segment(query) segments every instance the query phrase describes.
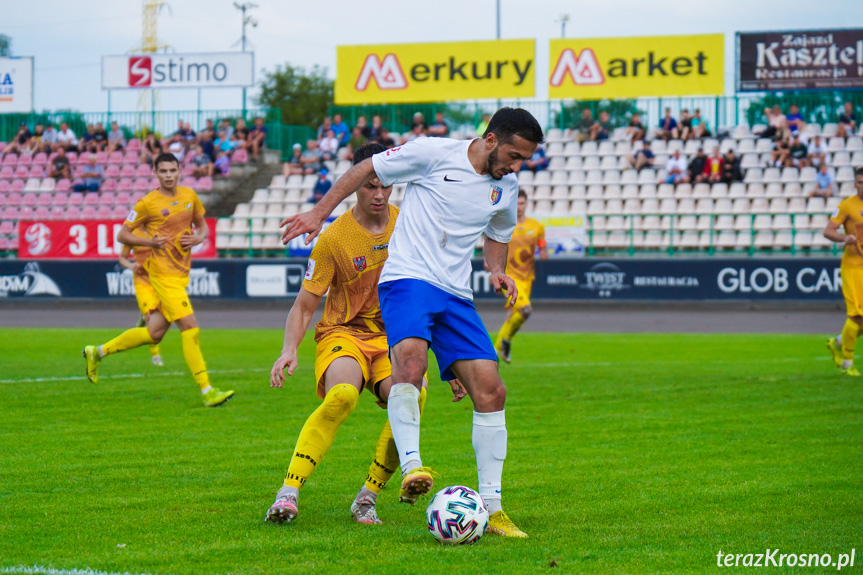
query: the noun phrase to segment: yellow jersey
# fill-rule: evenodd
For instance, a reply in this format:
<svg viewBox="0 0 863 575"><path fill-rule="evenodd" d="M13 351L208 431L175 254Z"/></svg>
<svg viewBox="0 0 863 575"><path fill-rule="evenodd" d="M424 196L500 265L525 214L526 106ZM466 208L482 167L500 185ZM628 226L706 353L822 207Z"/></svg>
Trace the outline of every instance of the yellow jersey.
<svg viewBox="0 0 863 575"><path fill-rule="evenodd" d="M131 252L132 258L139 266L134 275L134 280L138 282L143 282L149 284L148 260L153 250L152 248L143 246L130 246L124 244L121 252L123 256L128 258ZM139 228L132 231L132 234L140 238L148 237Z"/></svg>
<svg viewBox="0 0 863 575"><path fill-rule="evenodd" d="M316 325L315 338L317 342L332 333L346 333L363 340L381 336L385 332L378 297L378 283L384 263L388 255L388 245L399 211L395 206L389 205L389 221L383 233L374 234L362 227L350 211L340 216L319 236L310 256L303 284L305 290L320 297L328 293L322 320Z"/></svg>
<svg viewBox="0 0 863 575"><path fill-rule="evenodd" d="M180 242L180 236L191 233L192 222L199 217L203 217L205 211L196 193L189 187L177 186L175 195L169 196L157 189L150 192L136 204L127 217L126 224L133 230L143 226L147 236L167 237L168 241L162 249L153 248L149 258L149 273L162 276L181 276L188 275L191 264L191 252L183 248Z"/></svg>
<svg viewBox="0 0 863 575"><path fill-rule="evenodd" d="M544 225L531 218L525 218L524 222L517 224L508 247L508 257L506 269L506 274L514 279L528 282L533 281L535 274L535 253L538 248L546 247Z"/></svg>
<svg viewBox="0 0 863 575"><path fill-rule="evenodd" d="M844 227L844 233L853 234L857 239L857 243L853 245L846 245L840 267L863 267L863 222L863 200L855 195L844 199L830 217L831 221Z"/></svg>

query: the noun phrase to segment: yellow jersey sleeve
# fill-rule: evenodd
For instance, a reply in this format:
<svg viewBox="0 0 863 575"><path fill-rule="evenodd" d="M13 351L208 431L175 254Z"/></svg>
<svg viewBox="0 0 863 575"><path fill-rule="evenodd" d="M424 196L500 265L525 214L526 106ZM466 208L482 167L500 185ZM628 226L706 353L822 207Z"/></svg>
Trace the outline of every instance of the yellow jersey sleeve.
<svg viewBox="0 0 863 575"><path fill-rule="evenodd" d="M148 206L146 202L146 197L138 201L127 216L125 223L130 229L135 230L148 222L149 218Z"/></svg>
<svg viewBox="0 0 863 575"><path fill-rule="evenodd" d="M196 193L194 193L194 198L193 202L194 206L193 215L193 219L197 219L198 217L202 217L205 215L206 211L200 199Z"/></svg>
<svg viewBox="0 0 863 575"><path fill-rule="evenodd" d="M836 224L840 225L844 224L846 219L848 218L847 207L847 200L843 200L833 212L830 217L830 221Z"/></svg>
<svg viewBox="0 0 863 575"><path fill-rule="evenodd" d="M325 295L333 282L336 272L336 268L332 253L329 244L329 235L323 234L318 237L318 239L309 258L306 273L304 277L303 287L306 291L319 296Z"/></svg>

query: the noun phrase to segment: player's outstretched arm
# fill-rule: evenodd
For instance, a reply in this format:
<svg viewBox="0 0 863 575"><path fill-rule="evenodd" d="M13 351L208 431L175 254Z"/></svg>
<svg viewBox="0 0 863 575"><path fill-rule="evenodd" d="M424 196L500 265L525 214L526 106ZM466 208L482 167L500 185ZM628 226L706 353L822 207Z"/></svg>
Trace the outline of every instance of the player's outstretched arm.
<svg viewBox="0 0 863 575"><path fill-rule="evenodd" d="M504 273L506 265L508 250L508 243L504 243L498 242L487 236L485 238L483 252L487 269L491 272L490 281L491 285L497 294L501 294L505 291L506 295L509 299L511 305L515 305L518 295L518 291L514 281Z"/></svg>
<svg viewBox="0 0 863 575"><path fill-rule="evenodd" d="M305 241L307 246L318 235L325 221L339 203L364 185L375 176L374 168L370 157L354 166L343 175L324 196L322 200L311 210L290 217L282 221L280 227L286 227L282 234L282 241L285 245L291 240L305 233L309 234Z"/></svg>
<svg viewBox="0 0 863 575"><path fill-rule="evenodd" d="M271 387L281 387L285 379L286 370L288 376L292 375L298 364L297 350L311 322L314 313L322 298L301 288L299 293L287 317L283 347L280 357L275 362L271 371Z"/></svg>

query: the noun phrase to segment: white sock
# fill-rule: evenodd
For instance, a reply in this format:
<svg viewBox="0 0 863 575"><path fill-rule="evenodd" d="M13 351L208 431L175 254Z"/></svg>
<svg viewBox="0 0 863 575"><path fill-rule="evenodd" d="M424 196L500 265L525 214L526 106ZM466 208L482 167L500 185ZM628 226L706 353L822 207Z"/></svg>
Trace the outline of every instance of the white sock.
<svg viewBox="0 0 863 575"><path fill-rule="evenodd" d="M359 500L364 497L369 498L372 502L376 502L378 494L370 490L364 485L363 486L358 493L355 500Z"/></svg>
<svg viewBox="0 0 863 575"><path fill-rule="evenodd" d="M842 344L842 339L841 332L835 339L835 345L839 348L841 348Z"/></svg>
<svg viewBox="0 0 863 575"><path fill-rule="evenodd" d="M841 365L841 369L846 369L850 368L853 364L853 360L843 360Z"/></svg>
<svg viewBox="0 0 863 575"><path fill-rule="evenodd" d="M501 509L501 483L503 464L506 457L507 445L507 432L505 424L505 412L502 410L497 412L481 413L474 411L473 418L472 442L476 454L479 492L486 504L490 515Z"/></svg>
<svg viewBox="0 0 863 575"><path fill-rule="evenodd" d="M205 395L206 394L213 389L212 388L212 387L208 385L207 387L201 390L201 393Z"/></svg>
<svg viewBox="0 0 863 575"><path fill-rule="evenodd" d="M286 485L281 488L277 494L276 498L277 500L281 497L291 495L298 499L299 492L298 488L291 486L286 486Z"/></svg>
<svg viewBox="0 0 863 575"><path fill-rule="evenodd" d="M419 391L415 386L409 383L400 383L392 385L387 402L387 408L388 416L396 446L398 450L402 473L405 474L418 467L422 467L419 451L420 414L418 401Z"/></svg>
<svg viewBox="0 0 863 575"><path fill-rule="evenodd" d="M103 346L101 345L100 344L97 348L98 357L103 358L105 357L105 354L103 350Z"/></svg>

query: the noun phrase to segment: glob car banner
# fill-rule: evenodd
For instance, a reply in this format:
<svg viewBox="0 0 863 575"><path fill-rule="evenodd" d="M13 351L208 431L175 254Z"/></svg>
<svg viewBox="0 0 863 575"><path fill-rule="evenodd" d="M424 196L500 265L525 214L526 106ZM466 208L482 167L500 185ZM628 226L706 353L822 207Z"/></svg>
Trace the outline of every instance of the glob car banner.
<svg viewBox="0 0 863 575"><path fill-rule="evenodd" d="M860 89L863 85L863 28L853 29L833 29L790 31L751 32L737 33L737 91L747 91L801 90L808 89Z"/></svg>
<svg viewBox="0 0 863 575"><path fill-rule="evenodd" d="M117 259L124 245L117 240L117 235L124 221L112 220L39 220L19 222L19 258L34 259ZM202 243L192 248L192 258L217 258L216 243L216 218L206 218L210 236Z"/></svg>

